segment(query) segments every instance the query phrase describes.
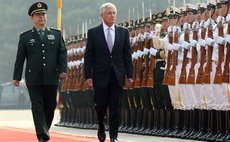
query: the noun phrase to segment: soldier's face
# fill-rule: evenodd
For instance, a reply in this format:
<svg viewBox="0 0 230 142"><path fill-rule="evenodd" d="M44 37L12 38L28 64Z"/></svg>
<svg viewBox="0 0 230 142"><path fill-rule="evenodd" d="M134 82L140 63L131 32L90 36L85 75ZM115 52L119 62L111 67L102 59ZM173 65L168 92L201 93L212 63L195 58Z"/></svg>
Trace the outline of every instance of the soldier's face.
<svg viewBox="0 0 230 142"><path fill-rule="evenodd" d="M177 24L178 19L174 18L172 19L170 19L170 25L174 25L173 26Z"/></svg>
<svg viewBox="0 0 230 142"><path fill-rule="evenodd" d="M162 29L167 29L169 25L168 20L163 20L162 25Z"/></svg>
<svg viewBox="0 0 230 142"><path fill-rule="evenodd" d="M205 19L206 22L207 20L210 16L209 12L210 13L207 9L204 13L205 17L204 15Z"/></svg>
<svg viewBox="0 0 230 142"><path fill-rule="evenodd" d="M45 13L34 13L34 14L31 18L34 24L37 28L42 28L46 25L47 19L47 14Z"/></svg>
<svg viewBox="0 0 230 142"><path fill-rule="evenodd" d="M194 19L194 17L193 12L188 12L187 15L187 22L191 24L193 23Z"/></svg>
<svg viewBox="0 0 230 142"><path fill-rule="evenodd" d="M116 12L115 8L111 7L108 7L101 15L102 18L106 25L110 27L111 26L115 23L116 19Z"/></svg>
<svg viewBox="0 0 230 142"><path fill-rule="evenodd" d="M220 11L220 15L224 17L226 14L227 16L228 10L228 5L226 4L222 4L221 7Z"/></svg>
<svg viewBox="0 0 230 142"><path fill-rule="evenodd" d="M220 17L220 9L216 9L213 15L213 19L216 20L219 15Z"/></svg>
<svg viewBox="0 0 230 142"><path fill-rule="evenodd" d="M185 19L184 16L181 16L179 20L179 25L183 25L185 23Z"/></svg>
<svg viewBox="0 0 230 142"><path fill-rule="evenodd" d="M197 16L197 21L200 22L201 22L203 15L202 13L198 13Z"/></svg>

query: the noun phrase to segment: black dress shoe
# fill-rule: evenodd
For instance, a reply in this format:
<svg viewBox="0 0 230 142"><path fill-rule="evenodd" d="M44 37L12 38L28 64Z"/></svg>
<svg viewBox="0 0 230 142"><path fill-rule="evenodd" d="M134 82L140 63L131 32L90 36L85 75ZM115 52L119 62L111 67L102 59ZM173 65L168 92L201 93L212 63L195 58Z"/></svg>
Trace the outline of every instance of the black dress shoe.
<svg viewBox="0 0 230 142"><path fill-rule="evenodd" d="M118 142L118 140L116 139L111 139L110 142Z"/></svg>
<svg viewBox="0 0 230 142"><path fill-rule="evenodd" d="M98 131L97 135L100 142L104 142L106 138L105 129L104 125L102 124L103 125L99 125Z"/></svg>
<svg viewBox="0 0 230 142"><path fill-rule="evenodd" d="M40 142L47 142L47 141L41 138L39 141Z"/></svg>

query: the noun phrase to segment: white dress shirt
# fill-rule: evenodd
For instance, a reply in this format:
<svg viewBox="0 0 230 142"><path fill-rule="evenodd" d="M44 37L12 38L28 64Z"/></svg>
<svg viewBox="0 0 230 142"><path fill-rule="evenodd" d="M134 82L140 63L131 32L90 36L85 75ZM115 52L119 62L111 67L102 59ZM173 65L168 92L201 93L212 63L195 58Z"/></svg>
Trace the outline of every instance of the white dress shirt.
<svg viewBox="0 0 230 142"><path fill-rule="evenodd" d="M108 28L111 28L110 33L111 33L113 44L115 40L115 25L114 24L110 27L108 27L103 21L103 29L106 41L107 41L107 36Z"/></svg>

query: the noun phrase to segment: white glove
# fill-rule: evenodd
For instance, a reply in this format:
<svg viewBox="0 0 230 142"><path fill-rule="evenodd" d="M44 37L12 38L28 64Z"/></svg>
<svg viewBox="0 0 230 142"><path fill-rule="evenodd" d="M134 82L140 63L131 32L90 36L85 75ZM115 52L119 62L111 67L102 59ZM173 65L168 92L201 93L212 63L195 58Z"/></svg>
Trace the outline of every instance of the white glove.
<svg viewBox="0 0 230 142"><path fill-rule="evenodd" d="M192 46L196 47L198 42L196 40L192 39L191 38L190 42Z"/></svg>
<svg viewBox="0 0 230 142"><path fill-rule="evenodd" d="M148 55L149 51L149 49L145 48L144 47L144 51L143 51L145 55Z"/></svg>
<svg viewBox="0 0 230 142"><path fill-rule="evenodd" d="M210 46L213 46L215 43L215 41L211 38L208 37L206 40L206 44Z"/></svg>
<svg viewBox="0 0 230 142"><path fill-rule="evenodd" d="M168 43L167 45L167 49L171 51L173 48L173 44Z"/></svg>
<svg viewBox="0 0 230 142"><path fill-rule="evenodd" d="M206 43L204 39L200 39L199 42L200 46L201 46L205 47L206 45Z"/></svg>
<svg viewBox="0 0 230 142"><path fill-rule="evenodd" d="M151 55L156 56L156 54L158 51L158 50L154 48L150 48L150 53Z"/></svg>
<svg viewBox="0 0 230 142"><path fill-rule="evenodd" d="M183 41L182 45L183 45L184 48L189 50L192 46L191 47L191 43L186 42L188 41Z"/></svg>
<svg viewBox="0 0 230 142"><path fill-rule="evenodd" d="M215 41L219 44L221 44L225 45L226 41L224 37L218 36L217 37L217 41Z"/></svg>
<svg viewBox="0 0 230 142"><path fill-rule="evenodd" d="M230 22L230 12L226 17L226 22Z"/></svg>
<svg viewBox="0 0 230 142"><path fill-rule="evenodd" d="M141 50L138 50L137 53L138 57L142 57L143 53Z"/></svg>
<svg viewBox="0 0 230 142"><path fill-rule="evenodd" d="M228 33L225 37L225 39L229 44L230 42L230 35Z"/></svg>
<svg viewBox="0 0 230 142"><path fill-rule="evenodd" d="M223 16L218 16L216 20L216 21L218 25L221 21L222 23L223 24L225 20Z"/></svg>
<svg viewBox="0 0 230 142"><path fill-rule="evenodd" d="M173 45L172 49L174 50L178 50L179 49L181 45L177 43L173 43Z"/></svg>

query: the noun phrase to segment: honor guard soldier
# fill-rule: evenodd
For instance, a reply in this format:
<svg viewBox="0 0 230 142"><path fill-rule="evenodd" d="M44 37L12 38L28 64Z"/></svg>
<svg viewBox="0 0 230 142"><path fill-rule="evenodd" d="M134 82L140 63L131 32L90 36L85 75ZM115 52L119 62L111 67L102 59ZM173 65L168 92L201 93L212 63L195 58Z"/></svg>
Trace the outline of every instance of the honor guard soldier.
<svg viewBox="0 0 230 142"><path fill-rule="evenodd" d="M230 12L229 8L230 4L230 0L221 0L217 2L219 3L221 8L220 9L220 15L224 17L226 22L224 24L225 29L224 30L225 34L225 38L226 44L224 50L225 50L224 53L225 53L223 66L225 66L221 69L223 69L222 80L222 85L225 86L228 95L224 94L222 95L226 96L224 98L225 105L227 101L228 102L228 106L224 107L226 108L221 108L221 110L224 110L224 116L221 117L224 117L224 121L223 121L221 126L225 126L226 127L222 127L221 133L224 133L224 136L221 137L216 140L221 141L229 141L230 139L230 134L229 136L230 129L229 125L230 121L229 116L230 118L229 103L229 61L230 55L229 57L230 51L230 42L229 38L230 30L230 22L229 24L230 18Z"/></svg>
<svg viewBox="0 0 230 142"><path fill-rule="evenodd" d="M214 140L218 139L222 140L224 136L225 129L227 124L225 124L226 120L227 113L224 112L229 109L228 94L229 93L227 89L226 88L226 84L222 84L224 55L226 43L225 36L225 31L224 27L225 21L225 17L223 16L226 16L228 12L227 11L228 7L227 2L218 0L216 5L215 16L212 17L216 18L215 20L216 24L213 30L213 38L215 42L213 49L212 56L213 66L212 70L213 78L212 77L213 82L212 86L213 90L213 94L215 95L216 101L216 106L215 110L216 110L213 115L213 119L214 118L212 123L216 124L214 128L214 135L207 138L207 140Z"/></svg>
<svg viewBox="0 0 230 142"><path fill-rule="evenodd" d="M168 87L167 85L162 84L164 76L165 60L165 49L164 45L165 45L164 39L167 34L168 20L168 16L165 11L157 14L157 17L156 22L159 23L155 25L155 29L156 35L154 39L153 37L153 43L154 49L150 50L150 53L155 56L156 60L156 66L154 70L154 93L155 97L154 112L154 126L155 128L153 132L152 130L152 135L163 135L169 132L166 128L166 109L170 111L173 107L172 106L170 97ZM158 24L160 23L162 23L162 25Z"/></svg>
<svg viewBox="0 0 230 142"><path fill-rule="evenodd" d="M26 58L26 66L25 75L26 83L28 90L32 106L32 111L35 127L37 138L40 142L44 142L49 141L50 137L49 132L52 122L57 103L56 100L57 94L57 90L59 83L59 79L64 79L67 75L67 54L64 41L62 35L60 31L56 29L50 28L46 26L48 6L42 2L36 2L29 7L28 13L35 27L25 32L21 33L19 40L18 49L16 60L14 68L13 83L16 86L18 86L22 76L23 65Z"/></svg>

